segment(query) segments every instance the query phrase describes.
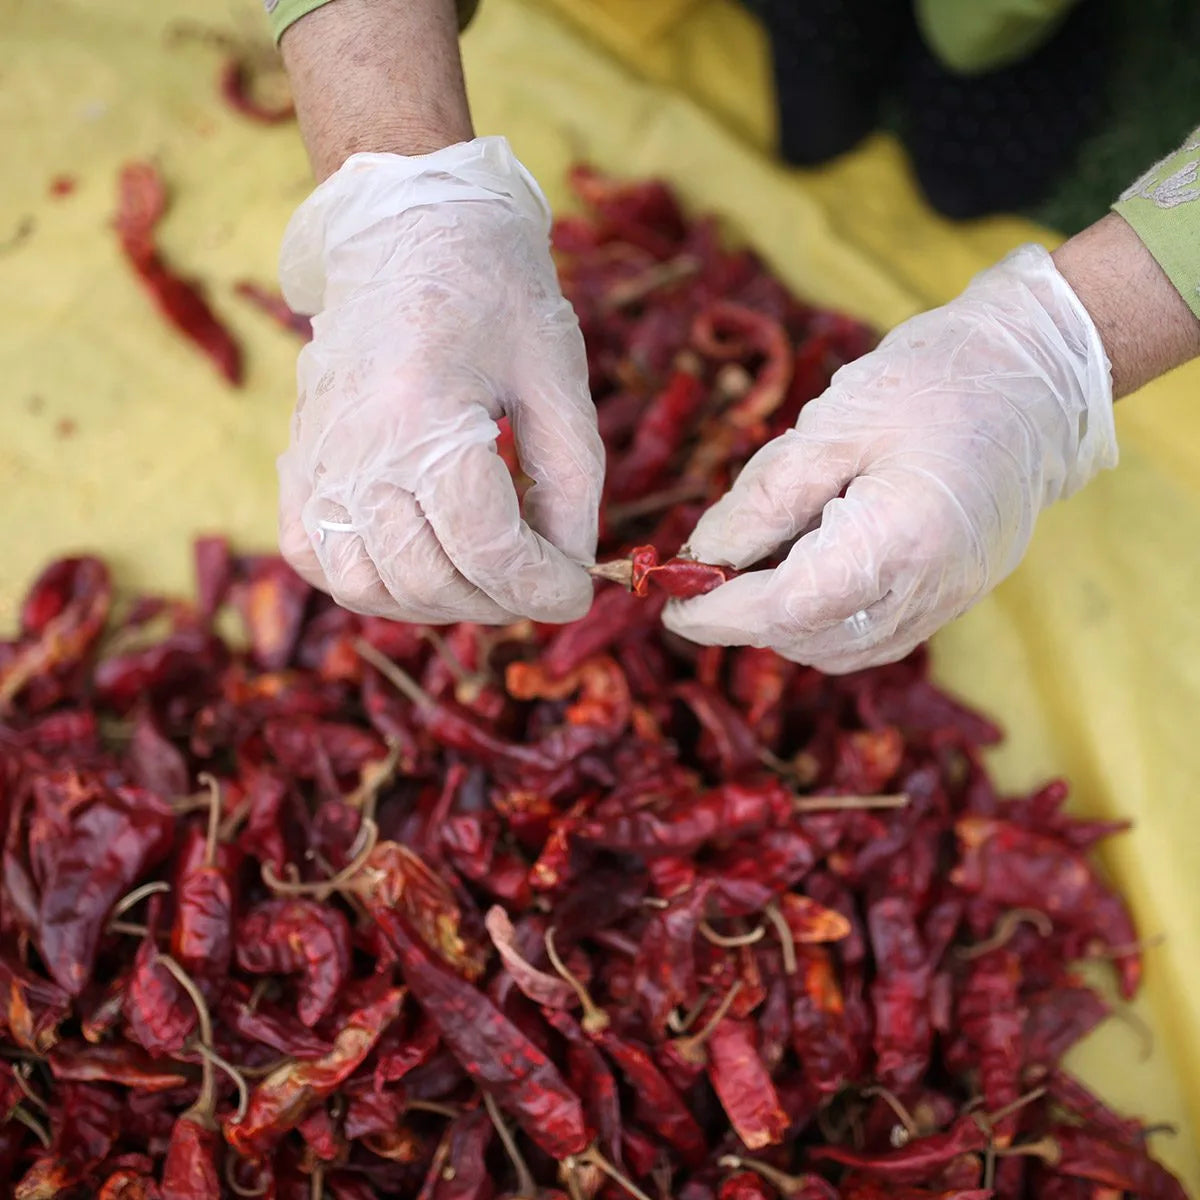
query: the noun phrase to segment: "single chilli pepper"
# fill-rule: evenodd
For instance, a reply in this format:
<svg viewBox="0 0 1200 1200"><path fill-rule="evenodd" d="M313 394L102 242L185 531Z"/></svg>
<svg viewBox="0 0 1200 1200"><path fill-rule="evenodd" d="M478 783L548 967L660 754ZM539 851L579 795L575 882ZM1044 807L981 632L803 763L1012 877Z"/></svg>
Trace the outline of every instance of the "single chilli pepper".
<svg viewBox="0 0 1200 1200"><path fill-rule="evenodd" d="M332 1049L326 1056L312 1061L287 1063L271 1073L254 1087L244 1116L228 1119L224 1124L225 1139L232 1148L244 1157L259 1158L301 1122L307 1114L354 1073L374 1048L380 1037L398 1015L406 993L404 988L389 989L376 999L350 1014L334 1038Z"/></svg>
<svg viewBox="0 0 1200 1200"><path fill-rule="evenodd" d="M168 321L206 353L229 382L236 386L242 379L241 349L215 315L196 286L175 273L161 260L154 243L154 228L165 209L165 189L154 167L145 162L125 165L120 174L118 208L114 220L126 257Z"/></svg>
<svg viewBox="0 0 1200 1200"><path fill-rule="evenodd" d="M701 884L672 899L663 908L652 911L642 931L635 964L635 971L638 981L638 999L649 1027L661 1036L674 1009L694 996L696 972L695 937L705 909L708 888Z"/></svg>
<svg viewBox="0 0 1200 1200"><path fill-rule="evenodd" d="M878 972L870 990L875 1016L874 1042L879 1078L886 1086L903 1093L918 1083L928 1070L932 1039L929 1012L930 965L909 902L899 897L887 897L871 905L868 914L868 924Z"/></svg>
<svg viewBox="0 0 1200 1200"><path fill-rule="evenodd" d="M1093 1095L1083 1083L1060 1068L1054 1068L1046 1078L1045 1083L1050 1097L1056 1104L1065 1109L1093 1130L1115 1140L1134 1144L1143 1136L1143 1125L1138 1119L1122 1117Z"/></svg>
<svg viewBox="0 0 1200 1200"><path fill-rule="evenodd" d="M147 1092L168 1091L188 1084L190 1076L187 1070L167 1060L153 1058L139 1047L128 1043L110 1043L93 1046L75 1041L67 1041L59 1044L47 1057L47 1064L55 1079L86 1083L113 1083Z"/></svg>
<svg viewBox="0 0 1200 1200"><path fill-rule="evenodd" d="M745 721L766 747L775 746L781 734L786 691L792 678L800 668L795 664L781 658L772 651L754 647L739 647L731 654L731 669L729 685L730 697L744 709Z"/></svg>
<svg viewBox="0 0 1200 1200"><path fill-rule="evenodd" d="M692 344L705 356L727 360L761 356L763 363L750 389L721 415L721 421L737 429L752 428L767 420L784 399L791 379L793 360L791 342L782 324L766 315L745 306L727 301L715 301L701 311L692 327Z"/></svg>
<svg viewBox="0 0 1200 1200"><path fill-rule="evenodd" d="M488 952L483 937L484 929L467 929L462 908L453 889L442 876L412 850L396 842L386 841L376 844L355 877L355 891L375 913L386 911L402 917L405 927L421 939L422 943L459 974L471 980L479 978L483 973Z"/></svg>
<svg viewBox="0 0 1200 1200"><path fill-rule="evenodd" d="M230 385L240 386L243 378L242 350L232 335L216 316L196 284L177 274L163 262L156 252L149 257L131 261L140 280L167 321L199 347L212 361Z"/></svg>
<svg viewBox="0 0 1200 1200"><path fill-rule="evenodd" d="M188 790L188 768L185 756L158 728L149 709L143 708L135 715L133 732L126 755L126 767L136 785L161 796L181 796Z"/></svg>
<svg viewBox="0 0 1200 1200"><path fill-rule="evenodd" d="M1077 1177L1149 1200L1187 1200L1187 1193L1177 1179L1164 1167L1149 1157L1143 1145L1113 1141L1090 1130L1073 1126L1056 1126L1041 1144L1013 1148L1014 1152L1041 1153L1054 1172Z"/></svg>
<svg viewBox="0 0 1200 1200"><path fill-rule="evenodd" d="M305 1025L285 1007L253 996L250 988L236 980L227 980L217 1004L218 1013L228 1029L246 1040L269 1048L284 1056L300 1059L320 1058L330 1053L330 1045ZM252 1006L249 1001L252 997L256 1000Z"/></svg>
<svg viewBox="0 0 1200 1200"><path fill-rule="evenodd" d="M1021 1093L1021 1071L1024 1046L1024 1016L1019 1001L1021 978L1020 960L1013 954L999 948L973 961L959 993L957 1009L958 1029L971 1050L970 1062L978 1067L981 1091L986 1109L993 1112L1008 1109ZM1017 1113L1013 1113L993 1126L997 1145L1007 1145L1016 1131Z"/></svg>
<svg viewBox="0 0 1200 1200"><path fill-rule="evenodd" d="M1045 1069L1056 1065L1071 1047L1103 1022L1111 1013L1110 1007L1095 990L1077 981L1066 979L1058 985L1025 997L1025 1062Z"/></svg>
<svg viewBox="0 0 1200 1200"><path fill-rule="evenodd" d="M791 1040L804 1075L822 1095L831 1095L840 1090L851 1076L856 1060L842 996L829 952L820 946L800 944L796 948L797 970L788 977L791 994Z"/></svg>
<svg viewBox="0 0 1200 1200"><path fill-rule="evenodd" d="M657 622L658 615L667 598L661 595L643 605L630 591L613 588L599 590L589 612L578 620L557 628L548 641L540 662L551 675L558 676L567 674L595 655L608 652L640 630L652 628Z"/></svg>
<svg viewBox="0 0 1200 1200"><path fill-rule="evenodd" d="M763 753L761 745L753 729L744 716L718 692L694 680L686 680L675 685L672 691L689 709L701 725L704 740L711 748L711 753L705 753L706 747L702 744L698 751L725 780L733 780L750 772L761 770Z"/></svg>
<svg viewBox="0 0 1200 1200"><path fill-rule="evenodd" d="M788 893L780 897L779 909L794 941L801 944L827 944L841 941L851 936L852 926L848 918L836 910L825 906L807 896L796 893Z"/></svg>
<svg viewBox="0 0 1200 1200"><path fill-rule="evenodd" d="M59 1041L59 1028L71 1013L71 997L55 984L39 977L15 959L0 953L0 1025L21 1049L41 1057Z"/></svg>
<svg viewBox="0 0 1200 1200"><path fill-rule="evenodd" d="M685 368L673 372L663 389L644 407L639 403L637 420L630 447L611 464L608 480L609 497L618 501L643 496L654 488L666 475L673 457L687 436L691 424L704 402L706 390L698 375Z"/></svg>
<svg viewBox="0 0 1200 1200"><path fill-rule="evenodd" d="M400 916L389 910L376 910L375 917L401 961L406 982L430 1019L438 1026L443 1042L464 1070L521 1124L528 1136L553 1158L562 1159L583 1153L591 1141L579 1098L567 1085L554 1064L471 983L461 978L428 952L421 941L411 933Z"/></svg>
<svg viewBox="0 0 1200 1200"><path fill-rule="evenodd" d="M901 1148L874 1154L859 1152L850 1148L830 1145L812 1147L807 1150L808 1158L820 1162L833 1162L896 1184L919 1184L931 1178L961 1155L984 1152L990 1137L972 1116L968 1115L958 1119L947 1131L913 1139Z"/></svg>
<svg viewBox="0 0 1200 1200"><path fill-rule="evenodd" d="M221 1147L221 1134L210 1118L206 1121L185 1113L175 1122L167 1148L161 1183L162 1200L211 1200L222 1195L222 1185L217 1169Z"/></svg>
<svg viewBox="0 0 1200 1200"><path fill-rule="evenodd" d="M351 950L350 928L343 913L330 905L306 898L282 898L260 902L238 923L236 949L238 967L254 974L300 974L302 978L297 999L297 1016L311 1029L330 1012L349 974Z"/></svg>
<svg viewBox="0 0 1200 1200"><path fill-rule="evenodd" d="M486 914L485 923L493 944L521 992L537 1004L554 1009L568 1009L578 1005L579 998L575 990L561 976L540 970L521 955L516 943L516 931L506 911L499 905L493 905Z"/></svg>
<svg viewBox="0 0 1200 1200"><path fill-rule="evenodd" d="M754 1022L726 1017L718 1023L706 1042L708 1054L708 1077L736 1133L750 1150L757 1150L782 1141L789 1128L789 1118L782 1108L769 1074L759 1056Z"/></svg>
<svg viewBox="0 0 1200 1200"><path fill-rule="evenodd" d="M0 716L17 696L33 682L43 694L45 704L59 700L62 688L50 686L54 677L77 667L99 639L109 614L112 595L111 577L107 568L99 559L82 557L60 560L45 569L29 591L21 611L21 637L10 660L0 659Z"/></svg>
<svg viewBox="0 0 1200 1200"><path fill-rule="evenodd" d="M634 547L629 558L600 563L588 568L593 576L621 584L636 596L645 597L656 591L672 598L687 599L705 595L737 575L733 569L680 557L660 561L657 550L652 546Z"/></svg>
<svg viewBox="0 0 1200 1200"><path fill-rule="evenodd" d="M35 934L41 956L54 980L70 994L78 997L90 978L98 947L111 907L151 867L163 859L170 849L175 819L168 806L145 790L124 787L109 791L98 789L74 808L64 830L57 837L43 868L45 875Z"/></svg>
<svg viewBox="0 0 1200 1200"><path fill-rule="evenodd" d="M302 629L306 608L313 593L312 588L287 565L279 560L265 558L254 562L242 578L233 586L231 594L244 622L251 645L251 652L259 665L267 671L282 670L290 662Z"/></svg>
<svg viewBox="0 0 1200 1200"><path fill-rule="evenodd" d="M227 975L232 955L233 896L229 873L218 861L218 831L221 814L220 785L213 777L205 775L200 780L209 790L209 818L203 858L196 864L185 864L176 882L176 911L171 937L172 955L193 975L220 979Z"/></svg>
<svg viewBox="0 0 1200 1200"><path fill-rule="evenodd" d="M296 111L290 98L271 106L263 103L252 94L253 77L249 65L238 57L231 57L223 64L220 75L220 93L229 106L244 116L263 124L274 124L294 119Z"/></svg>
<svg viewBox="0 0 1200 1200"><path fill-rule="evenodd" d="M726 783L699 796L688 795L656 812L647 807L581 822L575 830L576 837L607 849L650 856L665 856L693 852L709 840L753 834L786 821L792 812L791 799L780 784Z"/></svg>
<svg viewBox="0 0 1200 1200"><path fill-rule="evenodd" d="M432 1200L488 1200L494 1188L486 1157L494 1137L494 1128L488 1114L481 1109L463 1114L454 1120L447 1132L447 1160L451 1165L451 1170L442 1172L432 1192Z"/></svg>
<svg viewBox="0 0 1200 1200"><path fill-rule="evenodd" d="M624 1075L635 1096L634 1110L638 1120L677 1150L685 1164L695 1167L704 1162L708 1152L704 1134L695 1117L676 1089L658 1067L644 1046L606 1030L597 1035L596 1041Z"/></svg>
<svg viewBox="0 0 1200 1200"><path fill-rule="evenodd" d="M197 608L201 617L208 623L226 601L233 576L233 558L229 543L225 537L211 535L197 538L193 545L193 557Z"/></svg>
<svg viewBox="0 0 1200 1200"><path fill-rule="evenodd" d="M572 1015L558 1010L544 1010L547 1021L567 1040L566 1066L568 1082L581 1098L589 1124L595 1130L597 1142L603 1153L614 1163L620 1163L622 1156L622 1140L625 1130L616 1080L604 1057L591 1037L585 1033Z"/></svg>
<svg viewBox="0 0 1200 1200"><path fill-rule="evenodd" d="M310 317L293 311L287 304L280 293L249 280L238 280L234 286L235 292L263 312L282 328L299 336L306 342L312 339L312 323Z"/></svg>

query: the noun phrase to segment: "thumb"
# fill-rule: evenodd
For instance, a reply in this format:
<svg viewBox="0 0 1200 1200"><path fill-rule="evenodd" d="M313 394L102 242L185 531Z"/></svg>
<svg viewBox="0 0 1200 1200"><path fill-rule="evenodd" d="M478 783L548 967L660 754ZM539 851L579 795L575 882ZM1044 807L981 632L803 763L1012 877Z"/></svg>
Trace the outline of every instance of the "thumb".
<svg viewBox="0 0 1200 1200"><path fill-rule="evenodd" d="M836 497L855 472L843 445L813 437L793 428L762 447L747 463L729 491L702 516L687 543L691 554L699 560L743 568L760 560L810 526L828 502Z"/></svg>

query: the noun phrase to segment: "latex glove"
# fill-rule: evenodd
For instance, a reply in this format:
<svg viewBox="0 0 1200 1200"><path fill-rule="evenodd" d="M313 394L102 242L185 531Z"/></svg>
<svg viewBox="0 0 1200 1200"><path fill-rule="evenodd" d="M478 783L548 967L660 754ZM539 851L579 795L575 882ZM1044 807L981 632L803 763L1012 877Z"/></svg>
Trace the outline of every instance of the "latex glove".
<svg viewBox="0 0 1200 1200"><path fill-rule="evenodd" d="M604 457L588 388L585 352L575 313L562 295L549 251L550 214L543 195L501 137L454 145L424 157L355 154L299 208L286 231L281 252L281 282L291 308L315 315L313 340L298 356L298 396L289 447L279 460L281 550L302 576L352 610L416 622L508 622L519 616L560 623L586 613L594 589L582 564L593 562ZM500 416L510 417L523 469L536 483L525 495L523 520L514 486L494 446Z"/></svg>
<svg viewBox="0 0 1200 1200"><path fill-rule="evenodd" d="M688 544L696 559L745 568L797 538L780 567L738 577L702 598L670 604L663 619L672 631L700 643L769 646L788 658L836 674L898 659L976 602L1015 568L1026 549L1039 512L1117 462L1109 363L1092 319L1042 247L1027 245L977 277L959 298L896 327L873 352L837 371L826 393L803 409L796 427L762 448L747 464L730 491L702 517Z"/></svg>

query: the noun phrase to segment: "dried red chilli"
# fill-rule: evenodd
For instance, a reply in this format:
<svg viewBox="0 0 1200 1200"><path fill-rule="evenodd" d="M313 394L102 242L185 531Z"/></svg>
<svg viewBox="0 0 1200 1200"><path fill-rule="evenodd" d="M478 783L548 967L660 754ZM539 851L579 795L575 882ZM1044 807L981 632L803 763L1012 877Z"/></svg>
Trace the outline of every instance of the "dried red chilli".
<svg viewBox="0 0 1200 1200"><path fill-rule="evenodd" d="M91 557L53 563L30 589L15 638L0 644L0 786L5 824L0 904L0 1042L1 1168L24 1200L87 1186L100 1196L183 1198L257 1192L301 1198L677 1195L683 1200L852 1200L1182 1194L1150 1153L1148 1127L1116 1115L1060 1067L1063 1054L1108 1013L1103 998L1071 973L1073 959L1110 956L1127 991L1138 985L1137 936L1122 903L1086 856L1116 825L1071 817L1058 781L1024 797L998 795L978 753L999 731L934 687L925 654L848 678L828 678L759 650L693 649L660 634L659 617L668 598L701 595L736 573L678 555L700 507L870 339L858 327L795 302L746 251L728 251L659 184L622 185L583 170L572 177L594 211L555 230L564 286L581 315L613 479L599 549L625 589L599 586L593 611L568 627L414 629L340 611L272 557L238 555L219 537L198 542L196 603L137 597L114 623L107 568ZM131 258L151 257L162 186L144 174L125 197L120 233Z"/></svg>
<svg viewBox="0 0 1200 1200"><path fill-rule="evenodd" d="M235 55L227 59L221 68L220 81L220 93L231 108L254 121L264 124L275 124L293 119L295 115L295 109L290 97L272 105L265 103L255 95L255 84L254 73L246 61Z"/></svg>
<svg viewBox="0 0 1200 1200"><path fill-rule="evenodd" d="M280 327L299 336L306 341L312 340L312 323L309 317L293 311L287 304L280 293L249 280L239 280L234 287L236 294L246 300L268 316Z"/></svg>
<svg viewBox="0 0 1200 1200"><path fill-rule="evenodd" d="M155 244L154 230L166 207L165 187L156 169L148 163L130 163L122 169L119 179L118 207L114 222L126 258L166 319L206 354L229 383L240 386L243 370L241 349L230 332L213 311L197 284L180 275L164 261Z"/></svg>
<svg viewBox="0 0 1200 1200"><path fill-rule="evenodd" d="M651 546L638 546L633 549L628 560L616 560L598 564L590 569L594 577L620 583L636 596L643 597L654 591L676 599L687 599L705 595L737 574L730 568L698 562L688 558L674 557L660 562L658 552Z"/></svg>

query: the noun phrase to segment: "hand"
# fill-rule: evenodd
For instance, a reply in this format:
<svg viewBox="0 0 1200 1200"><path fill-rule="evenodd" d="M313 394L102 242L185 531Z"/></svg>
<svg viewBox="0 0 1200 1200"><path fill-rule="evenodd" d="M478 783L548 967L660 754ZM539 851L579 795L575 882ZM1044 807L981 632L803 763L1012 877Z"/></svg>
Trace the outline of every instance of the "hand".
<svg viewBox="0 0 1200 1200"><path fill-rule="evenodd" d="M519 617L561 622L580 617L590 605L593 584L581 564L593 561L603 465L579 324L559 288L548 245L549 214L540 190L501 138L481 138L418 157L358 153L316 190L291 220L281 252L281 280L290 306L315 316L313 341L299 354L299 395L288 448L279 461L281 547L298 573L352 610L415 622L507 622ZM524 514L504 463L495 451L498 417L511 420L522 468L536 483L524 496Z"/></svg>
<svg viewBox="0 0 1200 1200"><path fill-rule="evenodd" d="M795 428L765 446L750 460L727 495L702 517L688 544L696 558L744 569L799 537L777 569L746 573L702 598L670 604L663 619L672 631L700 643L770 646L786 657L836 674L896 660L976 602L1016 567L1028 545L1038 513L1117 461L1108 357L1089 314L1044 249L1029 245L976 278L958 299L895 328L872 353L838 371L826 393L804 408Z"/></svg>

